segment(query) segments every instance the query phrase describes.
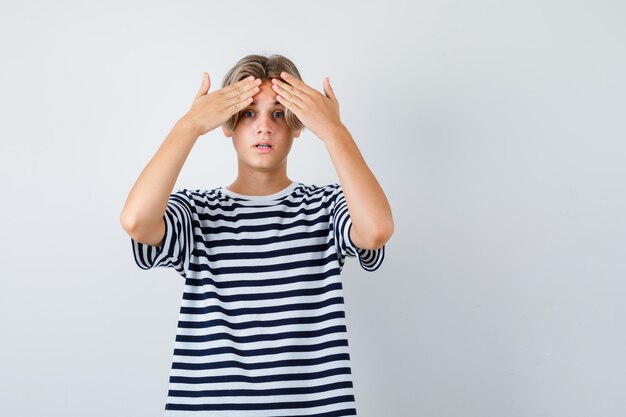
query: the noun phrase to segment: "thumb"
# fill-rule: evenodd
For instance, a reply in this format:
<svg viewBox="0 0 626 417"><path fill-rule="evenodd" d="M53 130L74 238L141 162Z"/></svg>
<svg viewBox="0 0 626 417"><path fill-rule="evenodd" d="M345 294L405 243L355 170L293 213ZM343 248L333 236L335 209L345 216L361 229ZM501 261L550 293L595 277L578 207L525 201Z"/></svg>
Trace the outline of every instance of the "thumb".
<svg viewBox="0 0 626 417"><path fill-rule="evenodd" d="M326 77L324 81L324 90L327 96L334 101L337 101L337 99L331 86L329 77Z"/></svg>
<svg viewBox="0 0 626 417"><path fill-rule="evenodd" d="M204 72L203 73L202 84L196 96L196 98L197 98L203 95L206 95L210 87L210 78L208 73Z"/></svg>

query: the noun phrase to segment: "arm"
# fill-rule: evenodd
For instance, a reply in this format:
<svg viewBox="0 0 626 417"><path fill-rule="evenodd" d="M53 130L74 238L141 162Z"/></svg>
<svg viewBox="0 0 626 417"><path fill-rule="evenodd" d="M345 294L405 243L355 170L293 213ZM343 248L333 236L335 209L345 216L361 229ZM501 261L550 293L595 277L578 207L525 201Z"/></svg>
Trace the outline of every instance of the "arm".
<svg viewBox="0 0 626 417"><path fill-rule="evenodd" d="M158 150L139 176L129 194L120 216L120 222L127 233L135 240L154 246L162 246L165 230L164 216L169 198L181 169L198 137L216 128L228 120L231 116L247 106L259 89L260 80L249 77L209 94L210 78L203 73L202 85L195 97L190 109L175 125Z"/></svg>
<svg viewBox="0 0 626 417"><path fill-rule="evenodd" d="M332 131L325 138L321 138L326 146L338 176L352 221L352 226L350 230L350 238L357 247L364 249L377 249L381 247L389 240L394 230L394 225L390 205L380 185L366 163L347 128L343 127Z"/></svg>
<svg viewBox="0 0 626 417"><path fill-rule="evenodd" d="M130 191L120 217L120 222L127 233L136 240L155 246L161 246L165 228L163 218L167 203L181 169L198 137L197 131L182 117L175 125L156 153L143 170Z"/></svg>
<svg viewBox="0 0 626 417"><path fill-rule="evenodd" d="M283 71L280 79L276 78L272 79L273 87L277 94L277 100L296 115L326 146L339 177L352 222L350 230L350 238L357 247L364 249L377 249L383 246L393 233L394 226L390 206L383 191L372 173L367 166L359 150L347 129L340 120L338 100L333 91L328 78L324 80L324 95L307 85L301 80Z"/></svg>

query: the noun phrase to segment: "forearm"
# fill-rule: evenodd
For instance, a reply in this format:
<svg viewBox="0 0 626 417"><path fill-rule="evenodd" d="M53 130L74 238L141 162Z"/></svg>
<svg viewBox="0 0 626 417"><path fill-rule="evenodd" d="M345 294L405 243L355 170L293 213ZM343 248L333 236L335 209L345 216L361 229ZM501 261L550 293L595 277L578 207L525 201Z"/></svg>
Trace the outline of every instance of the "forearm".
<svg viewBox="0 0 626 417"><path fill-rule="evenodd" d="M347 128L343 127L336 130L326 138L322 139L326 146L342 187L352 222L353 232L359 235L368 246L379 246L388 240L393 232L393 220L390 205L379 183L369 168Z"/></svg>
<svg viewBox="0 0 626 417"><path fill-rule="evenodd" d="M197 133L185 119L181 118L177 122L152 158L145 167L136 181L128 196L120 217L120 221L127 232L139 232L144 227L154 226L163 216L171 193L181 170L198 137Z"/></svg>

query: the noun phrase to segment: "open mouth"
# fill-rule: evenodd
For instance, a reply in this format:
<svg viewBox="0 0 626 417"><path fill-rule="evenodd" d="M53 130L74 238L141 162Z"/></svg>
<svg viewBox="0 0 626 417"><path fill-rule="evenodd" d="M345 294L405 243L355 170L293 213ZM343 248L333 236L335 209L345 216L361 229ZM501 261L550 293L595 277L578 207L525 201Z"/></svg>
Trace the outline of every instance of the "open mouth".
<svg viewBox="0 0 626 417"><path fill-rule="evenodd" d="M272 146L268 144L257 144L255 146L257 153L268 153L272 151Z"/></svg>
<svg viewBox="0 0 626 417"><path fill-rule="evenodd" d="M260 141L256 143L254 147L256 148L257 152L262 153L266 153L271 151L272 150L272 146L271 141L267 140L260 140Z"/></svg>

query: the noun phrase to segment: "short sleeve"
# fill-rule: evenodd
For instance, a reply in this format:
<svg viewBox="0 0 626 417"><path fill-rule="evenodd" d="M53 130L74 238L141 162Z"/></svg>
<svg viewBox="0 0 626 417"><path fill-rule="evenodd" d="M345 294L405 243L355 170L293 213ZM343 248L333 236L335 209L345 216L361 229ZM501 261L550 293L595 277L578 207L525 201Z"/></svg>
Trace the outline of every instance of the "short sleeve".
<svg viewBox="0 0 626 417"><path fill-rule="evenodd" d="M192 197L187 190L180 190L171 194L163 216L165 225L164 240L161 247L141 243L131 238L134 260L141 269L148 269L156 267L172 267L180 274L184 276L189 267L193 246L194 248L192 214L195 210Z"/></svg>
<svg viewBox="0 0 626 417"><path fill-rule="evenodd" d="M335 243L340 264L343 266L346 256L351 257L358 257L361 267L367 271L375 271L380 267L384 259L385 251L385 246L375 249L362 249L355 246L350 237L350 230L352 226L352 222L348 208L341 185L334 183L335 190L333 196L334 204L332 204L331 215L335 238Z"/></svg>

